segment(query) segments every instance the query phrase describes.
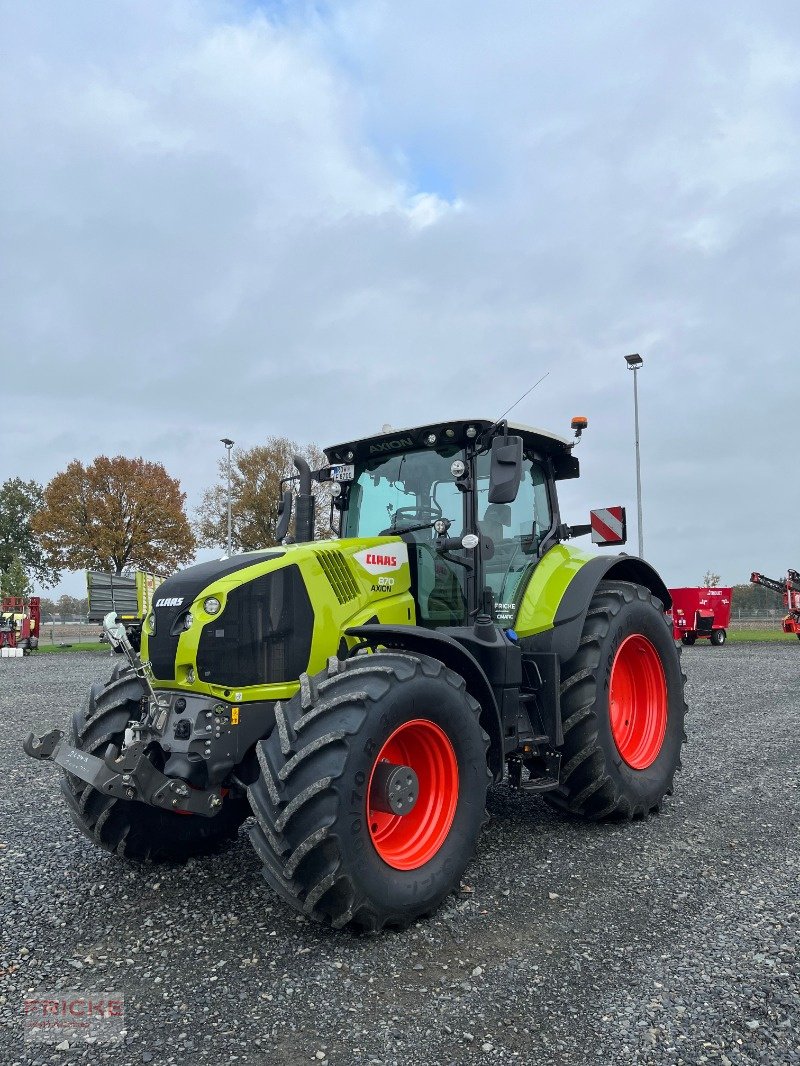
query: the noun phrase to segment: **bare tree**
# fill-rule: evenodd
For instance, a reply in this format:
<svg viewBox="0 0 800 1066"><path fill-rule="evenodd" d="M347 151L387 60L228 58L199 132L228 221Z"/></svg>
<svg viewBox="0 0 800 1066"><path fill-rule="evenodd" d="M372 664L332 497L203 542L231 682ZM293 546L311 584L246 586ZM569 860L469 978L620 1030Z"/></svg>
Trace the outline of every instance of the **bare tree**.
<svg viewBox="0 0 800 1066"><path fill-rule="evenodd" d="M325 464L325 454L314 444L301 446L285 437L269 437L265 443L245 449L236 447L232 452L231 482L232 542L235 551L250 551L273 546L277 543L275 533L279 517L278 508L281 497L281 482L297 474L292 461L295 454L302 455L314 470ZM227 543L227 459L219 460L219 481L204 492L195 525L198 542L207 547L225 547ZM314 483L312 487L316 500L316 535L318 539L331 536L330 520L330 493L326 486Z"/></svg>

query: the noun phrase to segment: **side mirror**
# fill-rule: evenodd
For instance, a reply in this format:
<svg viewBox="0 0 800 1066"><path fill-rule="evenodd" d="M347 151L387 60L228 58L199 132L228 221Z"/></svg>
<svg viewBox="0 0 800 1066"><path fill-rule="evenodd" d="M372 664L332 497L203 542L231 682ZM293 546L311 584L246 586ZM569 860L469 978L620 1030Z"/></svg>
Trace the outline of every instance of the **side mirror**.
<svg viewBox="0 0 800 1066"><path fill-rule="evenodd" d="M490 456L490 478L488 500L490 504L507 504L516 500L522 477L523 453L523 439L519 436L508 435L495 437L492 441Z"/></svg>

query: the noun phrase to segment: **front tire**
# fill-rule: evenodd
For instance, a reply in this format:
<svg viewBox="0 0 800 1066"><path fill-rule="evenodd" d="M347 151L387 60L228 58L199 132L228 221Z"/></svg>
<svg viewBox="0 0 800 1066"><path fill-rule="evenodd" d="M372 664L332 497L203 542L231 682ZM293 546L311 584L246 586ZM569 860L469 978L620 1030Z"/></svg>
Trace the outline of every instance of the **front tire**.
<svg viewBox="0 0 800 1066"><path fill-rule="evenodd" d="M682 643L686 646L693 646L696 641L696 633L683 633L681 636Z"/></svg>
<svg viewBox="0 0 800 1066"><path fill-rule="evenodd" d="M248 802L242 797L227 796L219 813L212 818L164 811L137 801L124 800L102 793L81 779L65 772L61 782L61 789L76 825L91 841L105 850L131 860L159 863L183 863L191 857L214 853L238 835L239 826L249 814ZM72 746L102 758L109 744L121 746L128 721L139 716L139 701L143 692L141 684L130 669L116 667L108 683L95 682L83 709L73 714L69 738Z"/></svg>
<svg viewBox="0 0 800 1066"><path fill-rule="evenodd" d="M725 643L727 636L726 629L713 629L710 638L710 643L716 646L721 646Z"/></svg>
<svg viewBox="0 0 800 1066"><path fill-rule="evenodd" d="M601 581L591 601L577 654L564 666L561 690L561 709L564 736L560 788L545 795L547 801L565 811L591 819L645 817L650 811L658 810L666 794L672 794L674 774L680 768L686 708L679 652L660 603L642 586L624 582Z"/></svg>
<svg viewBox="0 0 800 1066"><path fill-rule="evenodd" d="M340 928L346 925L373 932L388 926L401 928L435 909L457 885L474 851L485 817L486 791L491 778L487 765L488 738L479 725L479 706L466 691L464 680L433 658L392 652L362 655L341 663L333 658L327 671L310 678L303 674L299 693L276 707L276 729L256 746L261 773L248 792L255 820L250 830L251 842L264 864L263 876L282 899L312 919ZM419 781L419 794L411 813L394 815L377 809L376 768L385 764L410 767Z"/></svg>

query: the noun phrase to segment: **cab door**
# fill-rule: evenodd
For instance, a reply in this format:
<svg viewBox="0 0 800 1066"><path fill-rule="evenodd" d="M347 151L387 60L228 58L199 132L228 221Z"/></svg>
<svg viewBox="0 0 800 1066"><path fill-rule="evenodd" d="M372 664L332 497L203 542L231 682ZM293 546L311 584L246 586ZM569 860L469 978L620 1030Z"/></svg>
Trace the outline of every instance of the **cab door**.
<svg viewBox="0 0 800 1066"><path fill-rule="evenodd" d="M506 504L488 503L490 466L490 456L485 452L476 458L476 492L477 526L480 536L480 555L483 587L491 588L494 600L494 618L500 625L511 626L516 615L518 598L539 558L539 547L551 529L552 515L549 498L547 473L541 461L525 459L520 487L515 500Z"/></svg>

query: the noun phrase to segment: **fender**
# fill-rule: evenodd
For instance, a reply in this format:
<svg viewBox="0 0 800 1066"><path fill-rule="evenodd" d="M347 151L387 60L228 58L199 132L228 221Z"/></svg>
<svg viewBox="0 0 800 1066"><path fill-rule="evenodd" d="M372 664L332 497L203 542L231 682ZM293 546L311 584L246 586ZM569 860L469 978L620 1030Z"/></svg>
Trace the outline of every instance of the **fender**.
<svg viewBox="0 0 800 1066"><path fill-rule="evenodd" d="M496 781L502 778L505 762L501 718L495 694L484 670L477 660L458 640L437 631L415 626L369 624L350 628L345 631L346 637L356 637L372 648L379 646L432 656L464 678L468 692L481 706L480 724L490 737L488 760L490 769Z"/></svg>
<svg viewBox="0 0 800 1066"><path fill-rule="evenodd" d="M671 607L672 600L664 581L651 565L640 558L623 554L617 555L605 555L591 558L577 570L564 591L554 615L552 628L523 638L522 643L524 649L530 651L551 651L557 653L562 664L576 653L592 596L602 580L617 580L635 583L646 587L661 604L665 611Z"/></svg>

